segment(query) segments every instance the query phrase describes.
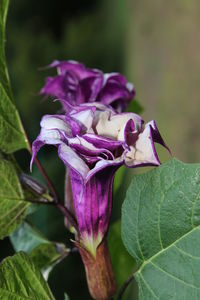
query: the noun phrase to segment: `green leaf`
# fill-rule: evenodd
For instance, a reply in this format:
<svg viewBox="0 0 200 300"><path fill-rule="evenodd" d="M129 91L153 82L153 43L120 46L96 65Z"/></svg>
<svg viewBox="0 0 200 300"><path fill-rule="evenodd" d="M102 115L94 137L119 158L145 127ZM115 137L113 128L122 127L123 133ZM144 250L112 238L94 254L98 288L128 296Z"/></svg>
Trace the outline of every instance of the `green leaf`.
<svg viewBox="0 0 200 300"><path fill-rule="evenodd" d="M32 226L26 222L22 222L22 223L15 232L11 234L10 239L16 252L22 251L27 253L31 253L32 250L42 244L50 243L41 233Z"/></svg>
<svg viewBox="0 0 200 300"><path fill-rule="evenodd" d="M15 230L25 217L26 216L26 212L30 204L25 201L22 189L15 168L11 162L6 160L0 159L0 239L1 239L8 235Z"/></svg>
<svg viewBox="0 0 200 300"><path fill-rule="evenodd" d="M0 299L7 300L55 300L46 282L38 269L29 257L24 253L20 253L13 256L14 257L9 257L4 260L0 266Z"/></svg>
<svg viewBox="0 0 200 300"><path fill-rule="evenodd" d="M135 269L136 264L132 257L129 254L125 248L122 242L121 235L121 223L122 222L118 221L116 222L110 226L108 237L108 245L112 263L113 268L118 289L118 292L121 286L124 282L130 275Z"/></svg>
<svg viewBox="0 0 200 300"><path fill-rule="evenodd" d="M9 3L9 1L7 0L1 0L0 5L0 79L3 86L6 91L6 92L11 98L11 93L9 83L9 79L6 65L5 50L5 31L7 14Z"/></svg>
<svg viewBox="0 0 200 300"><path fill-rule="evenodd" d="M170 299L189 299L196 300L200 299L200 194L200 164L185 164L174 159L169 162L145 174L135 176L129 188L122 210L122 238L125 245L130 254L138 261L139 269L135 276L140 288L139 297L140 300L157 299L165 300Z"/></svg>
<svg viewBox="0 0 200 300"><path fill-rule="evenodd" d="M8 154L16 151L23 148L29 149L27 139L23 129L19 115L13 102L8 73L6 64L5 51L5 29L7 13L9 2L8 0L1 0L0 5L0 150Z"/></svg>
<svg viewBox="0 0 200 300"><path fill-rule="evenodd" d="M64 244L59 243L51 242L47 239L36 229L32 226L26 222L23 222L20 226L10 237L10 239L16 252L21 251L26 252L30 256L37 267L41 270L43 274L46 279L48 278L50 272L56 264L66 257L69 253L69 249L66 248Z"/></svg>

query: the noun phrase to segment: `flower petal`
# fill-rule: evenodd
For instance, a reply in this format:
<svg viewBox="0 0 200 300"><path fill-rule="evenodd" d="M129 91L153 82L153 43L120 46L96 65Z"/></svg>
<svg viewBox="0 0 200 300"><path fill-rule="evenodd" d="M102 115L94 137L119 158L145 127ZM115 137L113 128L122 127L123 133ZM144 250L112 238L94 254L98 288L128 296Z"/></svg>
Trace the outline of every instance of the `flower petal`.
<svg viewBox="0 0 200 300"><path fill-rule="evenodd" d="M138 135L138 138L135 144L136 145L130 145L130 151L126 151L125 154L125 164L129 167L145 166L150 165L160 165L160 163L155 147L154 142L158 142L159 141L162 145L163 141L158 130L156 126L155 121L150 121L152 122L147 123L143 132Z"/></svg>
<svg viewBox="0 0 200 300"><path fill-rule="evenodd" d="M107 168L112 167L114 170L121 166L123 163L123 157L119 157L114 160L107 160L103 159L98 161L95 166L94 168L89 171L85 180L87 182L97 173Z"/></svg>
<svg viewBox="0 0 200 300"><path fill-rule="evenodd" d="M72 60L66 61L60 61L56 60L47 67L52 68L56 67L59 75L63 75L67 73L66 72L70 71L77 75L80 80L96 75L97 75L102 72L101 71L96 69L91 69L87 68L82 64L78 62Z"/></svg>
<svg viewBox="0 0 200 300"><path fill-rule="evenodd" d="M89 134L84 134L84 139L89 142L93 144L95 147L108 149L110 150L114 150L121 146L124 143L121 141L117 141L110 138L108 138L96 135L97 134L91 134L87 133Z"/></svg>
<svg viewBox="0 0 200 300"><path fill-rule="evenodd" d="M57 129L61 131L65 132L69 134L71 134L71 129L67 122L65 121L66 119L64 115L44 115L40 123L41 127L47 129L47 130L52 129Z"/></svg>
<svg viewBox="0 0 200 300"><path fill-rule="evenodd" d="M169 148L164 141L158 129L155 121L154 120L148 123L151 127L153 141L165 147L169 152L171 155L171 152Z"/></svg>
<svg viewBox="0 0 200 300"><path fill-rule="evenodd" d="M82 97L82 101L78 103L88 102L92 102L96 101L96 99L102 87L103 83L103 78L102 74L97 75L93 76L84 79L81 81L80 82L80 88Z"/></svg>
<svg viewBox="0 0 200 300"><path fill-rule="evenodd" d="M71 176L72 190L74 201L74 205L80 233L81 238L81 242L88 251L95 257L97 248L107 231L109 223L111 211L112 201L112 191L113 179L116 169L111 167L108 169L103 169L90 179L87 183L83 183L80 177L77 177L77 174L73 171L71 171Z"/></svg>
<svg viewBox="0 0 200 300"><path fill-rule="evenodd" d="M51 145L58 145L61 143L64 138L62 134L59 130L55 129L52 129L50 130L42 128L39 135L33 143L32 146L32 156L30 164L30 169L32 172L32 166L35 158L40 148L46 144Z"/></svg>
<svg viewBox="0 0 200 300"><path fill-rule="evenodd" d="M65 182L65 192L64 194L65 198L65 202L64 200L65 205L73 217L75 218L75 213L73 197L72 192L71 182L69 169L66 169ZM72 224L70 222L68 218L65 218L65 225L73 234L76 231Z"/></svg>
<svg viewBox="0 0 200 300"><path fill-rule="evenodd" d="M95 147L92 143L88 142L84 137L85 136L76 136L78 137L68 139L68 142L69 146L76 150L80 155L95 156L101 155L107 158L114 158L112 152L107 149L103 148L99 148Z"/></svg>
<svg viewBox="0 0 200 300"><path fill-rule="evenodd" d="M126 109L128 104L135 94L135 90L133 85L127 81L125 77L118 73L113 73L103 74L103 72L97 69L86 68L84 65L75 61L57 61L57 60L48 66L50 68L57 68L58 75L55 77L51 77L47 78L45 85L41 90L41 94L53 96L62 99L63 108L67 110L68 107L64 104L63 100L68 101L73 104L78 104L90 102L94 101L101 102L107 105L111 105L120 112Z"/></svg>
<svg viewBox="0 0 200 300"><path fill-rule="evenodd" d="M77 153L68 146L65 144L61 144L58 148L58 154L61 159L69 169L74 171L76 174L80 175L83 181L85 181L85 177L86 178L89 171L89 167L87 165L80 157Z"/></svg>
<svg viewBox="0 0 200 300"><path fill-rule="evenodd" d="M133 121L135 125L135 129L140 129L142 126L143 121L139 115L132 113L127 113L115 114L111 116L109 114L107 111L100 113L99 120L96 126L96 130L98 135L116 140L121 141L125 141L124 132L126 125L129 120L133 120Z"/></svg>
<svg viewBox="0 0 200 300"><path fill-rule="evenodd" d="M92 128L93 121L94 117L94 109L91 107L80 107L83 109L76 112L77 111L73 112L73 110L70 114L71 117L81 123L86 127L87 131L91 130Z"/></svg>
<svg viewBox="0 0 200 300"><path fill-rule="evenodd" d="M99 101L107 105L111 105L118 109L118 111L122 111L126 109L127 106L130 101L135 95L135 90L133 85L127 82L124 76L120 74L116 73L112 73L110 74L105 74L104 77L104 86L100 92L98 96L98 101Z"/></svg>

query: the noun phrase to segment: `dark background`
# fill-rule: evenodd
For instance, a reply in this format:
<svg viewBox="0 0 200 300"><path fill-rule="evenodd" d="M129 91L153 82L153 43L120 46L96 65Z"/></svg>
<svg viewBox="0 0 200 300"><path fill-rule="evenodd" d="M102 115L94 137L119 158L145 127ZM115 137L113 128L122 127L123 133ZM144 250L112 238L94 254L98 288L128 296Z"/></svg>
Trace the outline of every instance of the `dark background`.
<svg viewBox="0 0 200 300"><path fill-rule="evenodd" d="M39 122L43 114L54 113L59 109L59 104L40 98L39 92L49 71L41 71L40 68L47 65L55 59L64 60L71 59L81 61L89 67L99 68L106 72L118 71L124 73L130 81L135 83L137 98L145 109L143 116L148 121L155 118L161 132L175 156L187 162L198 162L200 158L200 109L199 104L200 82L200 36L199 32L200 18L200 2L196 0L189 1L185 0L170 1L158 0L151 1L139 0L132 1L116 0L55 1L11 0L8 18L6 51L13 91L16 103L31 143L39 132ZM64 292L68 293L71 299L90 299L88 294L82 265L78 254L74 254L56 267L50 277L49 283L58 300L63 299ZM69 243L69 236L64 228L62 216L52 209L42 208L32 216L32 221L50 238L54 240ZM61 197L63 197L64 166L57 157L56 152L53 148L46 148L40 152L39 156L50 176L54 181ZM120 217L120 205L130 178L130 172L126 171L127 180L121 189L120 198L114 201L113 219ZM13 253L12 248L8 240L0 241L0 252L1 258ZM21 150L17 155L22 167L29 173L29 155ZM170 157L163 150L160 154L164 161ZM42 180L35 167L32 175Z"/></svg>

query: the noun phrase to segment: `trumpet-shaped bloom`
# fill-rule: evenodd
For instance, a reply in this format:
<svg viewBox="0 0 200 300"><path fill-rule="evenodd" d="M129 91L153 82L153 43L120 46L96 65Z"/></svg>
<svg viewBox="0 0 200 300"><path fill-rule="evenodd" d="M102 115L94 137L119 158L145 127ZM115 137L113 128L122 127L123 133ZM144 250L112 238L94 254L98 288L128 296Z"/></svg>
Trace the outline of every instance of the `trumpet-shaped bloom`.
<svg viewBox="0 0 200 300"><path fill-rule="evenodd" d="M88 102L100 102L104 104L112 106L119 111L125 110L131 99L133 99L135 92L134 86L126 80L124 76L118 73L114 73L104 74L101 70L87 68L82 64L72 61L55 61L48 67L53 68L57 68L58 75L54 77L48 77L44 86L41 91L41 94L52 96L61 100L64 110L68 111L68 104L77 105Z"/></svg>
<svg viewBox="0 0 200 300"><path fill-rule="evenodd" d="M132 113L118 113L110 107L96 102L75 106L68 113L61 115L47 115L42 118L41 123L41 130L39 135L34 142L32 147L33 151L31 166L38 151L45 144L55 145L58 150L58 155L67 167L69 171L71 182L74 208L73 212L78 223L79 235L79 239L83 246L95 256L96 250L107 231L111 212L112 200L112 188L114 175L116 171L120 166L125 165L132 168L141 166L158 165L160 164L156 151L154 143L159 143L166 147L154 120L144 125L143 121L139 115Z"/></svg>

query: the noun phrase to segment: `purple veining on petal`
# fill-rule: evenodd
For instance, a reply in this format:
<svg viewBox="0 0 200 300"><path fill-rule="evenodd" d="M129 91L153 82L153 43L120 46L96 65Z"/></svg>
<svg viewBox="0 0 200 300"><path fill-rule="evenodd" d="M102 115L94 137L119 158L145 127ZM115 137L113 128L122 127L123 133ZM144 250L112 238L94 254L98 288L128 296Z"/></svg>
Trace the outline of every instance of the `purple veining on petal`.
<svg viewBox="0 0 200 300"><path fill-rule="evenodd" d="M112 75L111 73L111 76L107 76L106 81L103 87L98 96L97 100L105 104L114 105L115 108L119 108L120 110L121 111L125 109L130 101L135 95L135 93L134 86L129 84L128 86L126 80L123 75L117 74Z"/></svg>
<svg viewBox="0 0 200 300"><path fill-rule="evenodd" d="M71 178L72 188L75 206L75 210L80 231L81 235L81 239L85 246L91 252L95 253L97 246L99 245L107 231L111 212L112 200L112 187L114 175L117 168L112 167L102 170L95 174L87 183L83 185L82 180L76 176L78 175L71 170Z"/></svg>
<svg viewBox="0 0 200 300"><path fill-rule="evenodd" d="M87 79L83 79L80 83L80 86L82 98L82 100L80 103L94 102L96 100L97 96L100 91L102 87L103 78L101 74L100 75L86 78Z"/></svg>
<svg viewBox="0 0 200 300"><path fill-rule="evenodd" d="M74 118L70 115L66 115L65 119L66 121L69 125L71 129L72 135L73 136L80 135L86 131L87 129L85 125L78 120Z"/></svg>
<svg viewBox="0 0 200 300"><path fill-rule="evenodd" d="M84 139L91 143L95 146L99 148L104 148L108 149L112 151L116 149L122 145L123 143L122 141L112 140L114 139L107 138L100 136L99 136L95 134L84 134Z"/></svg>
<svg viewBox="0 0 200 300"><path fill-rule="evenodd" d="M65 186L64 201L65 205L71 214L74 218L75 219L76 219L74 205L73 197L72 192L71 182L69 169L66 168L65 181ZM65 226L73 233L77 232L76 231L75 229L69 221L68 218L65 217Z"/></svg>
<svg viewBox="0 0 200 300"><path fill-rule="evenodd" d="M92 126L94 115L94 109L89 107L82 107L82 110L81 110L77 112L75 111L74 113L73 110L70 114L71 117L75 120L76 120L84 125L87 129L88 130L89 130L93 127Z"/></svg>
<svg viewBox="0 0 200 300"><path fill-rule="evenodd" d="M100 148L96 147L91 143L87 141L84 137L76 136L78 137L68 139L68 143L70 147L74 149L80 154L91 156L96 156L100 155L105 157L106 158L114 159L114 157L111 151L105 148Z"/></svg>

